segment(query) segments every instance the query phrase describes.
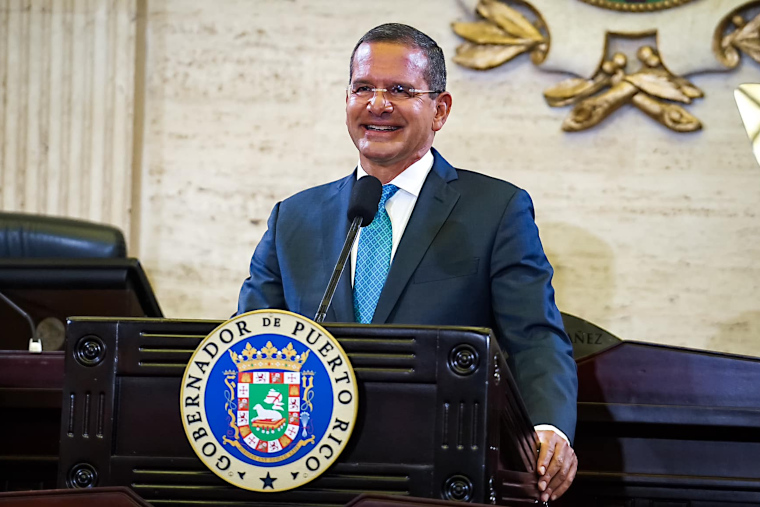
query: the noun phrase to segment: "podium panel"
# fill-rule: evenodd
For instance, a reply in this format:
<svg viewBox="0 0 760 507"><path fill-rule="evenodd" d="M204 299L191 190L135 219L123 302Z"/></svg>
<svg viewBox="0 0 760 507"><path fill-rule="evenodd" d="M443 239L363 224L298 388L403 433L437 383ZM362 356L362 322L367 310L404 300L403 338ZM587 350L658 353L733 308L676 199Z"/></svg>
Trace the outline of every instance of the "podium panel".
<svg viewBox="0 0 760 507"><path fill-rule="evenodd" d="M112 258L13 258L0 260L0 292L31 318L33 330L22 313L4 301L0 301L0 322L4 323L0 337L0 491L50 488L55 486L57 473L63 367L64 322L70 315L86 315L136 317L161 317L162 313L138 259ZM29 339L34 336L41 340L44 351L40 354L28 353Z"/></svg>
<svg viewBox="0 0 760 507"><path fill-rule="evenodd" d="M153 505L191 504L343 505L363 492L503 504L513 499L538 499L535 469L536 436L495 339L486 328L414 327L335 324L325 326L348 354L359 384L359 410L353 437L336 463L317 479L300 489L272 494L256 493L232 487L206 468L195 455L186 438L180 417L179 400L181 378L187 363L198 344L219 322L158 319L119 319L77 318L68 322L58 487L128 486Z"/></svg>
<svg viewBox="0 0 760 507"><path fill-rule="evenodd" d="M37 327L47 320L53 320L62 331L66 318L76 315L108 317L162 317L161 310L146 276L138 260L133 258L38 259L32 258L17 258L13 259L0 259L0 291L30 316ZM29 340L33 336L28 323L19 312L4 302L0 300L0 321L4 322L0 339L0 350L28 350ZM43 348L47 351L59 350L63 340L61 335L57 340L45 341Z"/></svg>
<svg viewBox="0 0 760 507"><path fill-rule="evenodd" d="M6 493L0 493L0 507L101 507L105 505L109 507L151 507L127 487L113 487L111 488L96 488L85 490L62 490L30 491Z"/></svg>

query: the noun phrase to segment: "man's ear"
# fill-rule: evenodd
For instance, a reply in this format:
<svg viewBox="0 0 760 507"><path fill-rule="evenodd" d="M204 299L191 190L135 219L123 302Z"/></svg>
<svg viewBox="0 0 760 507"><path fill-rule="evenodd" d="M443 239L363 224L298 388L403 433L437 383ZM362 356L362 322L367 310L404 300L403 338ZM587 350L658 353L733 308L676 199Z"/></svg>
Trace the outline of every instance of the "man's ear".
<svg viewBox="0 0 760 507"><path fill-rule="evenodd" d="M450 93L445 91L438 95L435 100L436 113L433 119L432 130L436 132L442 129L450 113L452 105L452 97Z"/></svg>

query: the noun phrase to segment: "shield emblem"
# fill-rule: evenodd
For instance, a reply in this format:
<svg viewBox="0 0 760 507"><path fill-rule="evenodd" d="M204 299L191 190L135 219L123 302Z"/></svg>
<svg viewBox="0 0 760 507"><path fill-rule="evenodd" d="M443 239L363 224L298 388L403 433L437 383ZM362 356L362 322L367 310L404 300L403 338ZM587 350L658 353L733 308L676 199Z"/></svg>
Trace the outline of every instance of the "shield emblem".
<svg viewBox="0 0 760 507"><path fill-rule="evenodd" d="M183 426L189 442L199 459L218 477L238 487L257 492L278 492L291 490L311 481L330 467L347 445L357 417L357 386L350 360L334 337L322 327L297 314L276 310L267 310L243 314L217 328L198 346L186 368L180 397Z"/></svg>
<svg viewBox="0 0 760 507"><path fill-rule="evenodd" d="M262 453L276 453L286 448L295 438L299 429L300 395L300 373L288 371L263 371L240 372L237 387L237 425L242 439L250 449Z"/></svg>

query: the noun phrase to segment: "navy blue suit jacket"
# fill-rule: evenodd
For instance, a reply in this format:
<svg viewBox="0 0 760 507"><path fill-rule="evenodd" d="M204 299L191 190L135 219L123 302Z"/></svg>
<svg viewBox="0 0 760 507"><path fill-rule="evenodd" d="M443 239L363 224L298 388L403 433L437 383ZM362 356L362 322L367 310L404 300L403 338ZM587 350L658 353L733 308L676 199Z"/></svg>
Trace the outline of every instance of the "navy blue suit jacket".
<svg viewBox="0 0 760 507"><path fill-rule="evenodd" d="M395 255L372 322L378 324L456 325L492 328L504 352L534 424L554 424L572 440L576 421L577 375L570 341L565 333L551 283L553 271L543 251L534 219L532 203L526 192L506 182L468 171L455 169L433 149L434 165L424 184ZM268 221L268 227L251 260L250 277L242 284L237 313L266 308L286 309L313 319L348 231L347 209L356 173L340 180L300 192L276 205ZM335 322L354 322L350 277L346 271L341 279L326 319Z"/></svg>

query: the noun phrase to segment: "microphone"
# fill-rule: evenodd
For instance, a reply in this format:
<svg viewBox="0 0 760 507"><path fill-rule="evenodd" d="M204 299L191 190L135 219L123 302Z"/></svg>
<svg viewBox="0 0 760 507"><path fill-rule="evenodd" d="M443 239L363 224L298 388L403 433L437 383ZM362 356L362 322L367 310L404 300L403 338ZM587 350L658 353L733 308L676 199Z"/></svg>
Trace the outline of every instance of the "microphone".
<svg viewBox="0 0 760 507"><path fill-rule="evenodd" d="M348 258L353 247L359 228L369 225L373 220L377 211L382 192L382 185L377 178L368 175L359 179L355 184L350 197L347 217L351 224L348 234L314 319L318 324L323 322Z"/></svg>
<svg viewBox="0 0 760 507"><path fill-rule="evenodd" d="M371 224L378 210L378 206L382 193L382 185L378 179L372 176L367 175L357 181L352 191L350 198L347 219L353 223L357 217L361 217L361 226L364 227Z"/></svg>

